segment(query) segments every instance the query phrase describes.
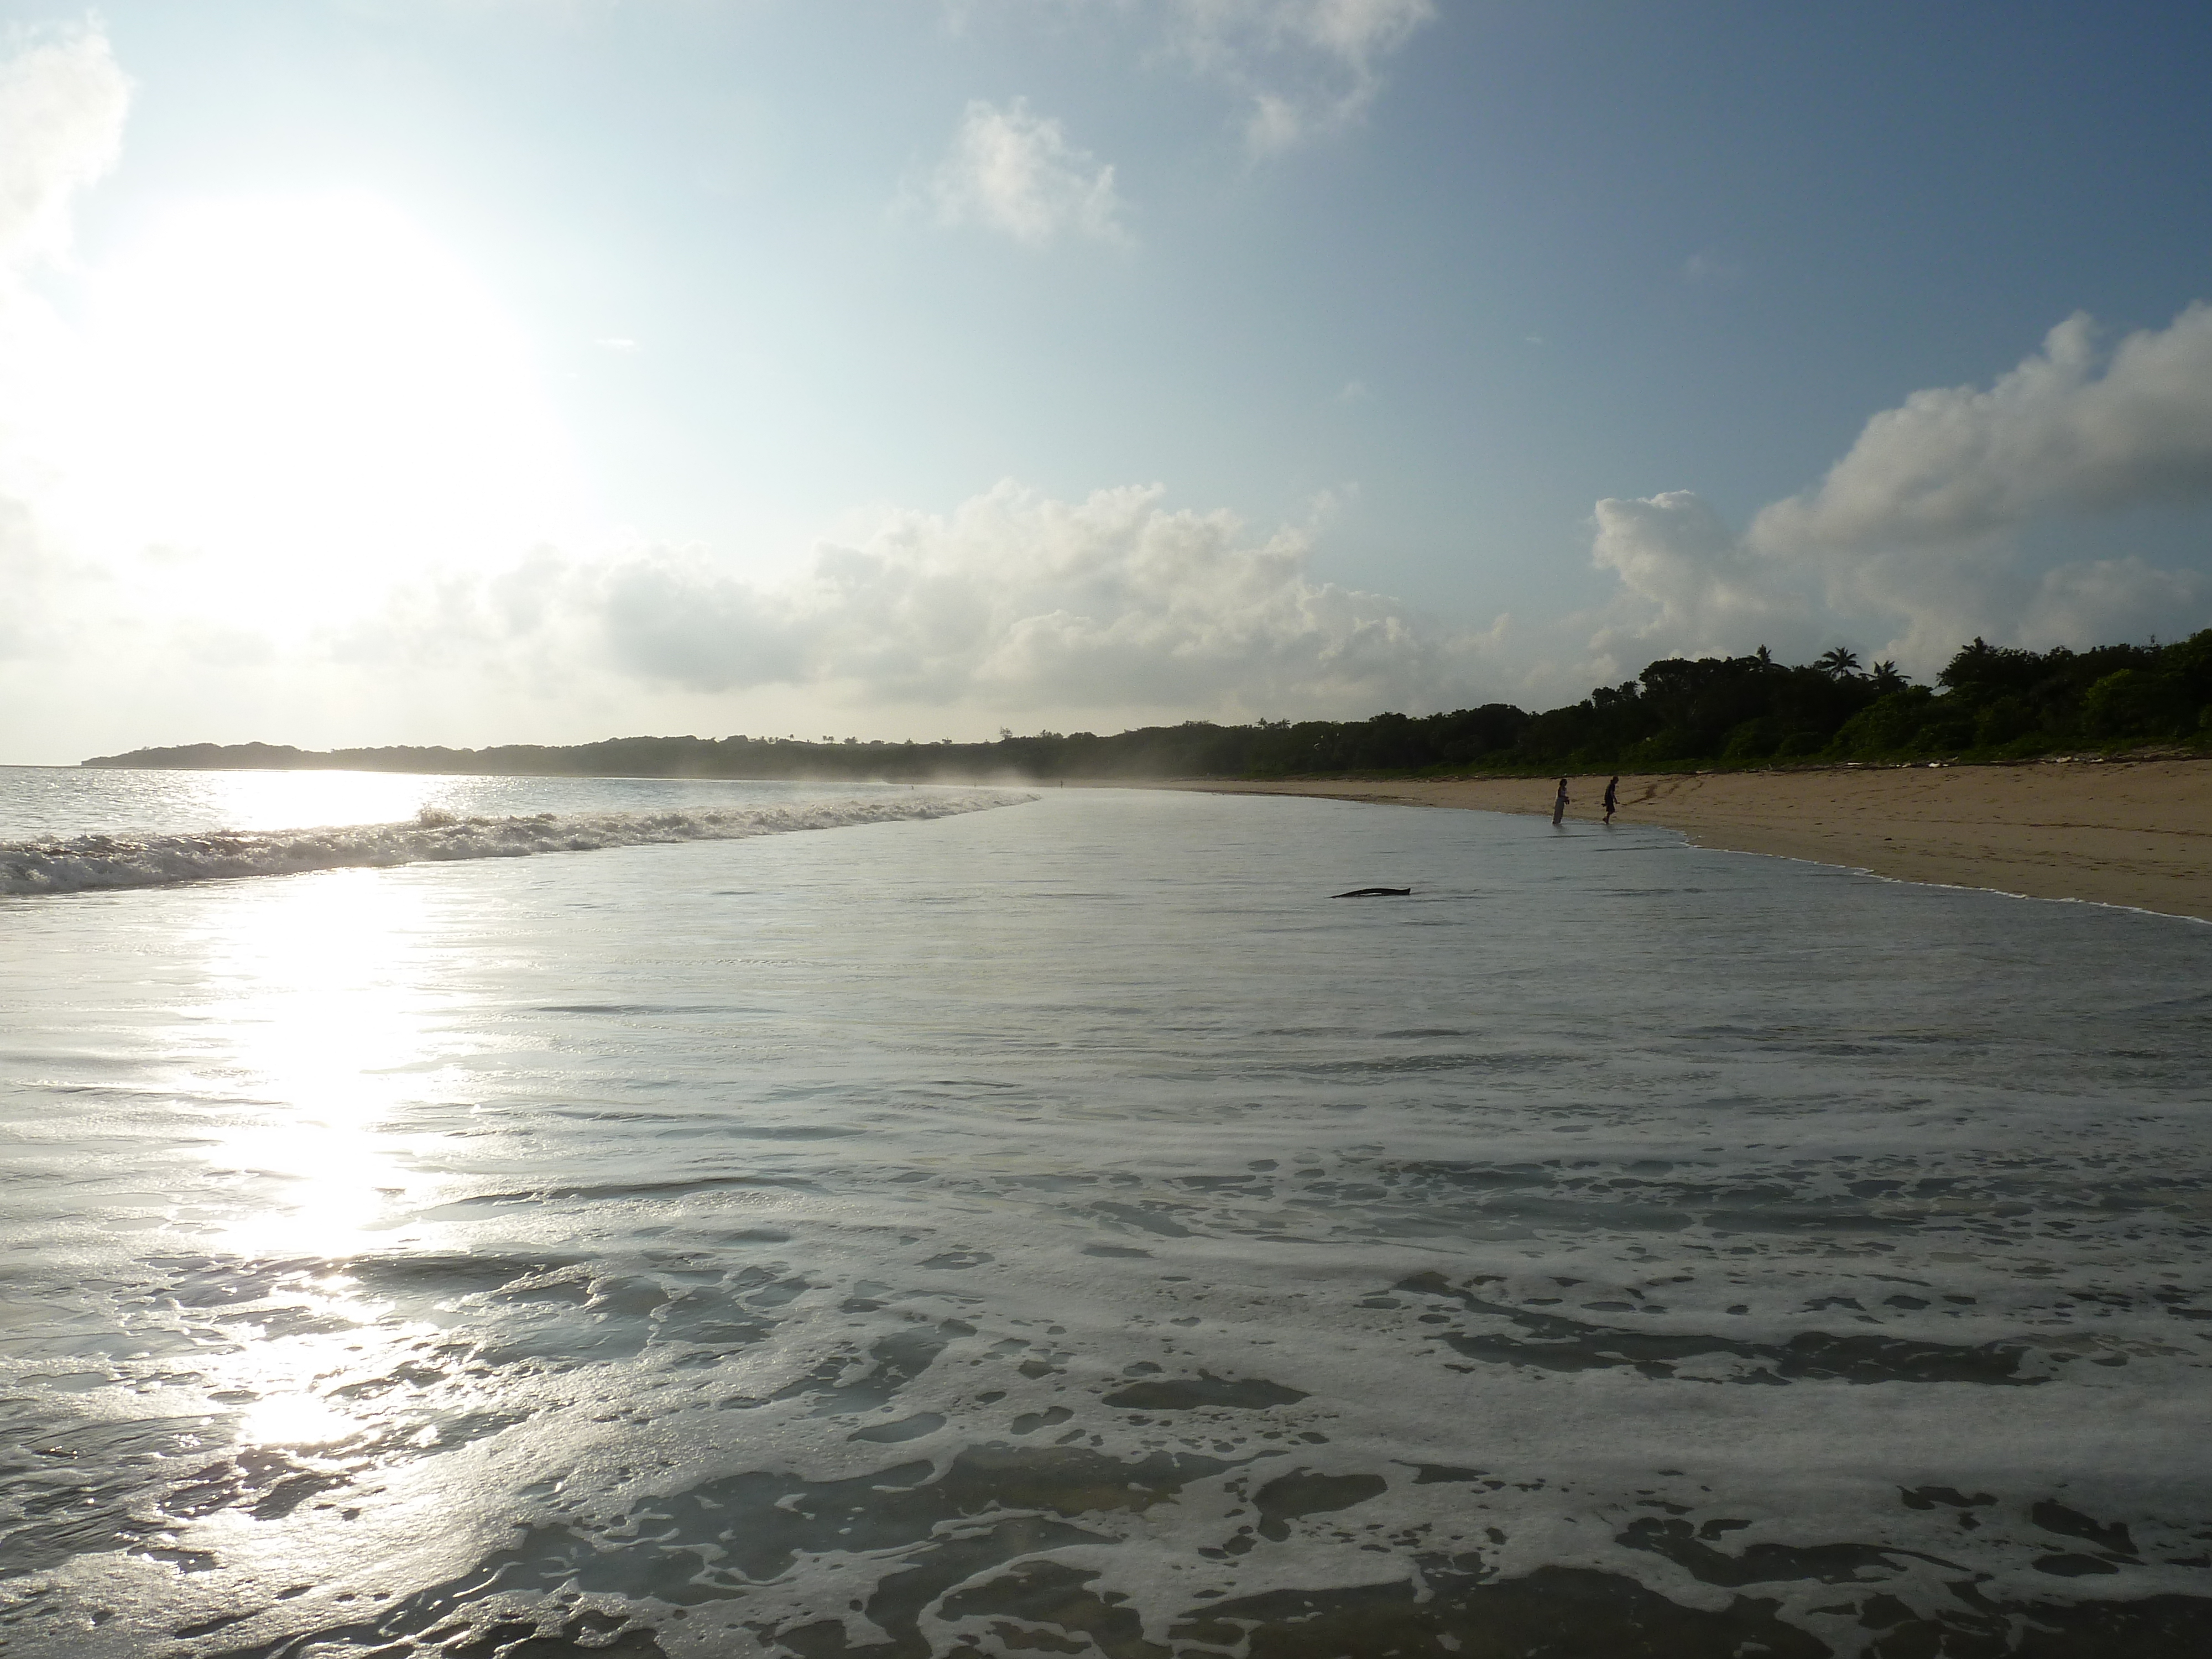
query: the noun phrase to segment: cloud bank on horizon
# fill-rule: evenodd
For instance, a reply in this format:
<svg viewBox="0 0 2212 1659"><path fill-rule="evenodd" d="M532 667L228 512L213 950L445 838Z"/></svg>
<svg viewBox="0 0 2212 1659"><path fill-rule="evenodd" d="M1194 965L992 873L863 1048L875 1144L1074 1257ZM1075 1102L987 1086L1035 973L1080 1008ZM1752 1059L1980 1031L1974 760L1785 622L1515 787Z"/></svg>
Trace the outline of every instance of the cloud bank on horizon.
<svg viewBox="0 0 2212 1659"><path fill-rule="evenodd" d="M588 562L544 550L507 570L392 594L384 613L360 623L333 648L377 674L434 674L456 659L529 664L533 684L548 689L580 662L643 686L704 697L795 685L819 689L843 709L1008 710L1074 723L1100 710L1166 719L1192 708L1233 718L1420 702L1449 676L1458 643L1417 623L1397 602L1312 579L1305 536L1287 528L1255 538L1232 514L1168 508L1158 487L1114 487L1069 503L1005 483L944 514L894 512L851 543L821 543L797 580L767 587L731 575L699 553L657 549Z"/></svg>
<svg viewBox="0 0 2212 1659"><path fill-rule="evenodd" d="M1073 492L988 477L952 491L952 507L851 506L790 557L764 560L597 520L571 484L581 469L530 350L481 283L388 205L339 197L187 205L114 268L80 268L72 220L124 157L132 82L101 26L77 23L16 35L0 65L0 729L9 759L52 760L158 742L258 738L294 742L580 740L619 730L840 731L884 736L1438 708L1501 699L1543 707L1671 655L1773 650L1801 659L1842 641L1926 676L1969 635L2042 646L2185 632L2212 621L2212 574L2184 557L2045 557L2042 547L2212 505L2212 307L2111 338L2078 312L1988 384L1923 389L1875 413L1819 482L1753 511L1739 529L1692 489L1597 500L1584 532L1599 590L1566 594L1548 614L1504 614L1473 583L1460 618L1331 574L1328 506L1266 530L1224 506L1179 506L1160 483L1095 476ZM1431 0L1176 0L1156 9L1162 50L1237 100L1246 158L1278 165L1371 118L1395 56L1437 18ZM1127 260L1140 209L1099 139L1018 94L965 100L921 190L929 233ZM229 251L185 284L187 231Z"/></svg>

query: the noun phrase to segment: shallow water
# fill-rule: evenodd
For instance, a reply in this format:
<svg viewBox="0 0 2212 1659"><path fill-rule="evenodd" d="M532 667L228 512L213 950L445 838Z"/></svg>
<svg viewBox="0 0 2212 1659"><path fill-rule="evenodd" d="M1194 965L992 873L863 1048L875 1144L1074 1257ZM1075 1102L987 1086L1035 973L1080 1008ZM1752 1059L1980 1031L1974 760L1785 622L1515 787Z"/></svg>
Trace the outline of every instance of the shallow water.
<svg viewBox="0 0 2212 1659"><path fill-rule="evenodd" d="M1687 849L1665 832L1319 801L1047 790L1036 801L933 821L0 901L0 1130L5 1133L0 1635L30 1654L1795 1654L2192 1653L2212 1622L2212 1463L2205 1428L2210 929L2140 914L1883 883L1816 866ZM0 821L0 836L218 828L220 801L187 825L104 774L70 824ZM364 784L361 815L286 810L283 779L258 781L261 828L405 819L452 780ZM646 811L596 783L532 782L510 811ZM1366 884L1412 885L1411 899L1330 899ZM659 785L690 811L722 785Z"/></svg>

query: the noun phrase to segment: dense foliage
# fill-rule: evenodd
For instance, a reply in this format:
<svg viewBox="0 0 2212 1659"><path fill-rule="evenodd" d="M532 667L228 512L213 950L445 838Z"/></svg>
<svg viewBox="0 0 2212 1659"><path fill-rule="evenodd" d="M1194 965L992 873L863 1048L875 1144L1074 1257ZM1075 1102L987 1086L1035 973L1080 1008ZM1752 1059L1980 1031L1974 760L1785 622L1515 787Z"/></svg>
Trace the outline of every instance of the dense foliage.
<svg viewBox="0 0 2212 1659"><path fill-rule="evenodd" d="M1840 648L1805 666L1778 664L1764 647L1747 657L1658 660L1633 682L1597 689L1583 702L1533 715L1505 703L1418 717L1388 712L1361 721L1269 721L1231 727L1199 721L1102 736L1047 732L970 744L755 738L633 738L566 747L519 745L483 750L397 747L314 752L258 744L145 750L85 762L89 766L352 769L446 774L803 778L872 778L1266 776L1396 771L1539 771L1556 768L1649 769L1821 759L2021 758L2064 749L2111 750L2154 744L2212 746L2212 629L2179 643L2038 653L1975 641L1954 656L1933 688L1911 684L1887 662L1863 672L1855 655Z"/></svg>
<svg viewBox="0 0 2212 1659"><path fill-rule="evenodd" d="M2153 744L2212 745L2212 629L2176 645L2107 646L2078 653L2062 647L2043 653L1975 641L1956 653L1932 688L1909 684L1887 662L1863 672L1851 653L1833 650L1811 665L1784 666L1763 650L1744 658L1660 660L1647 666L1638 682L1595 690L1585 702L1529 718L1511 758L1527 765L1656 766L1800 760L1873 760L1954 757L1988 760L2021 758L2069 749L2110 750Z"/></svg>

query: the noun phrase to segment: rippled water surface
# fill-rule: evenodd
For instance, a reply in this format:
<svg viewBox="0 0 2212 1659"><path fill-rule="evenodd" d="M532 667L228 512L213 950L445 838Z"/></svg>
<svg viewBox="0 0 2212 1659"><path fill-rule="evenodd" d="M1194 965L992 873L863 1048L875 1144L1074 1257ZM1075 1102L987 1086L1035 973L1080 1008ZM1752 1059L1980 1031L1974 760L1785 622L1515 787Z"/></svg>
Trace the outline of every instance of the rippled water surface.
<svg viewBox="0 0 2212 1659"><path fill-rule="evenodd" d="M1048 789L989 811L714 840L0 899L0 1644L30 1655L2196 1655L2212 1627L2206 1066L2212 1036L2212 929L2140 914L1895 884L1790 862L1691 851L1662 831L1316 801ZM565 814L807 805L872 792L631 784L0 773L0 839L406 822L420 810Z"/></svg>

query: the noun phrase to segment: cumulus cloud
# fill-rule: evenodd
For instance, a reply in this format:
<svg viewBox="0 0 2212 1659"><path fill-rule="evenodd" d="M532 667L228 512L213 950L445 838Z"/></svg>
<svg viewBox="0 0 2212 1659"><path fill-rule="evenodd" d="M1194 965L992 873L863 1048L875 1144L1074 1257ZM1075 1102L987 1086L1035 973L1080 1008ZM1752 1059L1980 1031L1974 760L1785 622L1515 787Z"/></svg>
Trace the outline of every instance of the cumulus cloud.
<svg viewBox="0 0 2212 1659"><path fill-rule="evenodd" d="M31 33L0 64L0 466L23 459L18 449L34 412L45 407L67 378L65 330L28 283L38 270L67 259L73 206L80 193L107 172L118 156L131 91L102 35L89 29Z"/></svg>
<svg viewBox="0 0 2212 1659"><path fill-rule="evenodd" d="M1253 535L1232 514L1170 508L1158 487L1117 487L1066 501L1006 483L945 514L891 512L863 538L820 546L794 580L772 584L739 579L695 551L647 550L593 562L542 554L496 580L478 577L405 592L378 623L354 627L331 647L349 663L420 672L481 659L487 677L520 686L585 676L698 698L793 690L811 702L896 716L902 708L967 712L972 723L1049 716L1105 726L1116 720L1359 713L1438 705L1465 691L1465 672L1495 635L1455 640L1419 624L1399 602L1314 579L1303 532Z"/></svg>
<svg viewBox="0 0 2212 1659"><path fill-rule="evenodd" d="M952 145L930 180L929 193L941 223L980 225L1030 246L1041 246L1066 234L1106 242L1125 241L1124 207L1115 184L1115 169L1069 142L1058 119L1037 115L1018 97L1003 106L977 100L968 106Z"/></svg>
<svg viewBox="0 0 2212 1659"><path fill-rule="evenodd" d="M1781 549L1856 549L1956 544L2016 530L2042 514L2085 513L2158 503L2212 501L2212 308L2198 303L2184 311L2168 328L2129 334L2106 358L2099 352L2092 320L2079 313L2051 330L2042 348L1985 390L1961 386L1916 392L1900 407L1876 415L1816 489L1766 507L1753 523L1752 537L1763 546Z"/></svg>
<svg viewBox="0 0 2212 1659"><path fill-rule="evenodd" d="M2042 348L1988 386L1929 389L1875 416L1816 488L1765 507L1739 538L1690 492L1599 504L1593 558L1622 585L1592 649L1604 652L1628 636L1688 650L1741 649L1753 633L1790 638L1794 625L1890 635L1879 650L1925 672L1972 636L2048 646L2188 631L2211 621L2212 574L2124 557L2067 562L2038 572L2022 550L2027 533L2154 508L2212 506L2212 307L2188 307L2166 329L2136 331L2104 353L2091 320L2077 314L2051 330Z"/></svg>
<svg viewBox="0 0 2212 1659"><path fill-rule="evenodd" d="M60 259L69 250L71 210L76 195L110 170L118 155L131 90L102 34L88 27L35 33L0 64L0 267L15 272L30 259Z"/></svg>
<svg viewBox="0 0 2212 1659"><path fill-rule="evenodd" d="M1246 138L1255 154L1273 154L1360 120L1383 86L1380 64L1437 15L1433 0L1172 0L1173 34L1179 49L1201 68L1229 82L1249 103Z"/></svg>
<svg viewBox="0 0 2212 1659"><path fill-rule="evenodd" d="M857 544L823 546L801 583L772 592L663 560L637 560L608 573L602 601L610 650L624 671L707 690L803 680L853 702L971 706L995 710L1113 709L1230 714L1408 704L1435 695L1443 665L1441 641L1419 628L1395 601L1313 580L1304 536L1289 530L1255 538L1231 514L1169 509L1157 487L1101 489L1079 501L1058 501L1006 483L945 514L896 513Z"/></svg>
<svg viewBox="0 0 2212 1659"><path fill-rule="evenodd" d="M1595 510L1594 562L1618 577L1622 592L1606 625L1592 641L1592 649L1610 662L1633 642L1651 654L1738 654L1751 638L1787 649L1808 632L1808 605L1792 583L1790 573L1747 547L1706 501L1691 491L1673 491L1646 499L1600 501Z"/></svg>

